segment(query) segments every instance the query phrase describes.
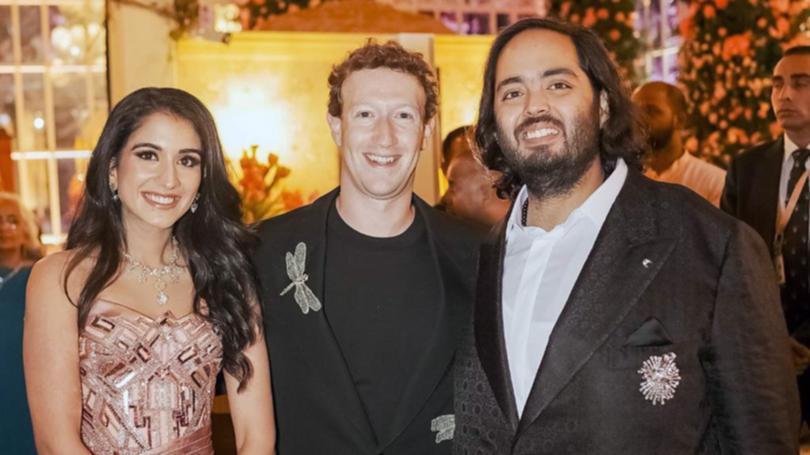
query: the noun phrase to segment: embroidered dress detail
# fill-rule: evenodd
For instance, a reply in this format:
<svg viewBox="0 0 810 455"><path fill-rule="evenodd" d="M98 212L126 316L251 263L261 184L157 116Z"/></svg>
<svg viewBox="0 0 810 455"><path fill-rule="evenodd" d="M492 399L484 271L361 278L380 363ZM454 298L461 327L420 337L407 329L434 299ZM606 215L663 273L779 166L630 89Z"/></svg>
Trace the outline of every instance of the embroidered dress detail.
<svg viewBox="0 0 810 455"><path fill-rule="evenodd" d="M118 311L105 311L91 315L79 338L80 377L82 388L82 414L81 433L83 441L94 454L124 455L170 453L177 454L214 455L210 434L210 417L216 378L222 359L222 343L208 320L194 313L178 318L169 312L154 320L131 309L126 315ZM97 306L112 308L107 302L98 302Z"/></svg>

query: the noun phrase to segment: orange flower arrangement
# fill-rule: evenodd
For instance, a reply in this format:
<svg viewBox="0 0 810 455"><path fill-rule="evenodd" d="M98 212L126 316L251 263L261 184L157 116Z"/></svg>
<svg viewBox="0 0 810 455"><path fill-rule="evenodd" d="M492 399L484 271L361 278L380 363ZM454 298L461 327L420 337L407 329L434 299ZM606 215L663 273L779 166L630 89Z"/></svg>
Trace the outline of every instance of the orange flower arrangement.
<svg viewBox="0 0 810 455"><path fill-rule="evenodd" d="M243 218L246 223L254 223L290 210L295 207L289 205L284 196L285 192L281 187L281 181L290 175L291 169L279 163L279 158L276 154L270 153L265 164L261 162L256 157L258 146L253 144L249 149L244 150L239 162L241 170L241 178L232 176L236 187L240 194L242 200Z"/></svg>

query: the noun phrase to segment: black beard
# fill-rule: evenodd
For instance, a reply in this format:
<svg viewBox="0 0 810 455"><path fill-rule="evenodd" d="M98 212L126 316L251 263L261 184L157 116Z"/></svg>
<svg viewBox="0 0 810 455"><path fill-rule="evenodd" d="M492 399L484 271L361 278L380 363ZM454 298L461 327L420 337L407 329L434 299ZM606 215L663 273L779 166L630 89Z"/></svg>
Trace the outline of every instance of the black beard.
<svg viewBox="0 0 810 455"><path fill-rule="evenodd" d="M591 115L582 114L577 117L573 126L573 133L569 141L568 132L560 121L549 116L542 116L530 119L516 128L516 132L520 132L526 127L539 121L556 124L564 134L564 150L554 153L549 146L535 147L525 150L523 154L518 149L518 133L513 135L515 143L511 142L505 132L498 126L498 142L508 165L526 186L531 195L538 199L559 196L570 193L599 155L599 150L597 137L599 128L595 113L591 111Z"/></svg>
<svg viewBox="0 0 810 455"><path fill-rule="evenodd" d="M647 141L652 151L659 151L664 149L670 142L675 131L674 125L669 125L667 128L647 131Z"/></svg>

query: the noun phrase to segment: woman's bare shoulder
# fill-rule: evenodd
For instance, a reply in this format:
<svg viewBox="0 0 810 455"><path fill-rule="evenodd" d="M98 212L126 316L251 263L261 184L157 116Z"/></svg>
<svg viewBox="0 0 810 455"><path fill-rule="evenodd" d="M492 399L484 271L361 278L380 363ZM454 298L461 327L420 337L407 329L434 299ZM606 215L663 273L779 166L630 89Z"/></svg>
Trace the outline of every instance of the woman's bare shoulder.
<svg viewBox="0 0 810 455"><path fill-rule="evenodd" d="M29 281L28 289L37 295L45 295L51 298L61 297L66 298L64 294L64 284L65 274L68 270L68 265L73 261L77 254L77 250L67 250L53 253L41 259L34 264ZM78 296L89 271L94 263L94 257L85 257L79 261L71 271L68 281L68 292L73 296Z"/></svg>

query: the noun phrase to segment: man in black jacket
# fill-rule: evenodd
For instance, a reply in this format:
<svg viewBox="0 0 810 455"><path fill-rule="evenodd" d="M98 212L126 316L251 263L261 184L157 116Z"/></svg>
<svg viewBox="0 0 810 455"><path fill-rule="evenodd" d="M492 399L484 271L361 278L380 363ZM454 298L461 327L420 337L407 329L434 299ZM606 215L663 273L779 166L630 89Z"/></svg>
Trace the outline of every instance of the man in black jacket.
<svg viewBox="0 0 810 455"><path fill-rule="evenodd" d="M639 147L629 99L604 47L592 31L548 19L526 19L510 26L494 41L486 68L476 139L485 165L504 173L498 189L516 196L512 209L496 238L482 248L473 326L459 354L456 387L456 454L634 454L711 454L790 455L797 453L798 413L786 333L764 244L749 227L719 211L684 187L650 181L638 171Z"/></svg>
<svg viewBox="0 0 810 455"><path fill-rule="evenodd" d="M808 247L810 204L809 181L802 179L810 154L810 46L798 46L787 50L774 69L771 102L778 121L785 133L774 141L762 144L742 153L731 162L720 207L753 227L765 241L769 248L781 287L781 302L791 339L794 363L800 375L799 382L803 419L810 420L810 374L806 371L810 358L810 251ZM791 203L791 197L795 191L796 198Z"/></svg>
<svg viewBox="0 0 810 455"><path fill-rule="evenodd" d="M414 170L421 150L430 138L437 106L437 88L429 67L418 54L408 52L394 42L383 44L370 43L352 52L330 75L329 126L341 156L340 187L305 207L265 222L259 227L262 244L254 256L262 286L266 335L270 358L280 455L450 454L454 430L453 397L451 367L463 319L472 306L478 241L475 232L433 209L413 193Z"/></svg>

